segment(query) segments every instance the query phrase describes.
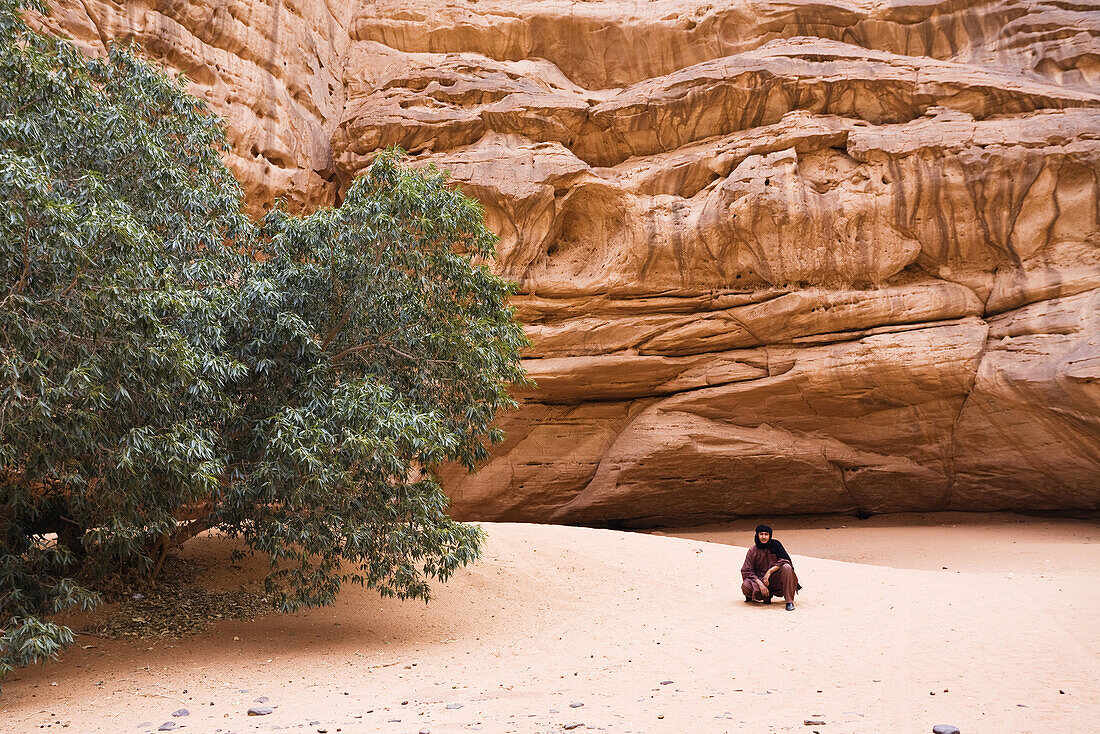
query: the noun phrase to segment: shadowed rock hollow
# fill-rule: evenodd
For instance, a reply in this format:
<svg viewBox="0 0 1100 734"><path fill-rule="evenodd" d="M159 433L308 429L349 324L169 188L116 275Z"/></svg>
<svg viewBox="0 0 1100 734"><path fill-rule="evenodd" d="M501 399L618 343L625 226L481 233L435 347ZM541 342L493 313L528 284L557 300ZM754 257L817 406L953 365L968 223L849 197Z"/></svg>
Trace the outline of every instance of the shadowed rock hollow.
<svg viewBox="0 0 1100 734"><path fill-rule="evenodd" d="M481 473L445 472L456 515L465 519L644 524L708 521L745 514L1020 509L1065 511L1100 508L1100 12L1094 3L1047 0L844 2L567 2L555 0L129 2L63 1L46 24L97 51L110 39L132 39L194 81L193 90L228 118L232 165L257 213L281 196L298 210L331 204L380 147L401 144L419 161L449 169L467 192L483 202L488 223L501 236L499 271L521 285L514 304L533 342L525 364L540 386L501 422L509 436Z"/></svg>

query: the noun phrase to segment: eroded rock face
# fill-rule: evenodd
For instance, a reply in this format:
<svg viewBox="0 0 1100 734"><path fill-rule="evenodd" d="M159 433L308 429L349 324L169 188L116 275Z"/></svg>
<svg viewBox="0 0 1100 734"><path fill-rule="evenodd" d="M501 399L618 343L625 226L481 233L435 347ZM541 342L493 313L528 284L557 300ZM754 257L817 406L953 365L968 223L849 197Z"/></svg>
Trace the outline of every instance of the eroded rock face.
<svg viewBox="0 0 1100 734"><path fill-rule="evenodd" d="M138 43L149 56L191 79L191 93L208 101L214 111L226 118L228 141L232 149L226 161L243 184L251 213L259 214L280 197L290 210L300 211L335 202L338 189L330 141L344 104L343 66L350 40L346 29L353 10L351 4L309 0L196 1L186 0L65 0L49 3L50 17L38 20L45 28L69 37L91 53L103 54L108 43Z"/></svg>
<svg viewBox="0 0 1100 734"><path fill-rule="evenodd" d="M131 38L195 80L195 89L230 120L231 157L257 212L282 195L302 210L330 203L382 146L402 145L421 163L449 168L464 190L484 202L488 224L501 236L499 270L521 285L515 304L533 342L525 363L541 389L523 393L523 408L501 420L509 435L480 473L444 472L457 516L467 519L643 524L709 521L740 515L959 509L1083 510L1100 508L1100 19L1094 6L1050 0L726 3L527 0L132 2L55 3L53 26L96 50L109 38Z"/></svg>

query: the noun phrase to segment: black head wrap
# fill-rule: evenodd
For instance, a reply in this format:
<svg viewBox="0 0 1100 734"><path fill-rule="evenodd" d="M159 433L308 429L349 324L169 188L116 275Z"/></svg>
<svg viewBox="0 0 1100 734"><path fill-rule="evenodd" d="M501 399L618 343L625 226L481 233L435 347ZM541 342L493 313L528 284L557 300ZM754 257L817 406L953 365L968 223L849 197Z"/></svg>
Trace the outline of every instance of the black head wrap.
<svg viewBox="0 0 1100 734"><path fill-rule="evenodd" d="M791 562L791 559L781 543L772 536L767 543L761 543L759 539L759 533L764 532L768 532L770 536L773 532L771 527L764 524L757 526L754 536L754 542L757 548L769 550L779 558Z"/></svg>

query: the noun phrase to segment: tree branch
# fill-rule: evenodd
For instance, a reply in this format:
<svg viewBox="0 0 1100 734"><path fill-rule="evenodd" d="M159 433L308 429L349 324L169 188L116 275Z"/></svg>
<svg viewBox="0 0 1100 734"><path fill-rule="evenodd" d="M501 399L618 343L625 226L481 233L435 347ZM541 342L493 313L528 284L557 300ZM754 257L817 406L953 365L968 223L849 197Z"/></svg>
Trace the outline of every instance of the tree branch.
<svg viewBox="0 0 1100 734"><path fill-rule="evenodd" d="M182 525L173 533L160 536L155 547L158 551L155 563L149 574L149 582L154 583L171 548L178 546L214 526L211 513Z"/></svg>
<svg viewBox="0 0 1100 734"><path fill-rule="evenodd" d="M334 327L330 330L323 341L321 346L322 350L327 350L327 349L349 319L352 310L352 306L349 306L345 311Z"/></svg>

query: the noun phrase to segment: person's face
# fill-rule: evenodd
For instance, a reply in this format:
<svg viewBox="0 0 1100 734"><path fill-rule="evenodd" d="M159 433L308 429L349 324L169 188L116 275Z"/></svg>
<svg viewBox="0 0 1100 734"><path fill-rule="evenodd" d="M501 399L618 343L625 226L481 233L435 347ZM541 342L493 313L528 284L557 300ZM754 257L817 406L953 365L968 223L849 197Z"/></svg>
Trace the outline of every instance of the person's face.
<svg viewBox="0 0 1100 734"><path fill-rule="evenodd" d="M760 543L766 544L770 541L771 533L766 531L762 531L757 534Z"/></svg>

